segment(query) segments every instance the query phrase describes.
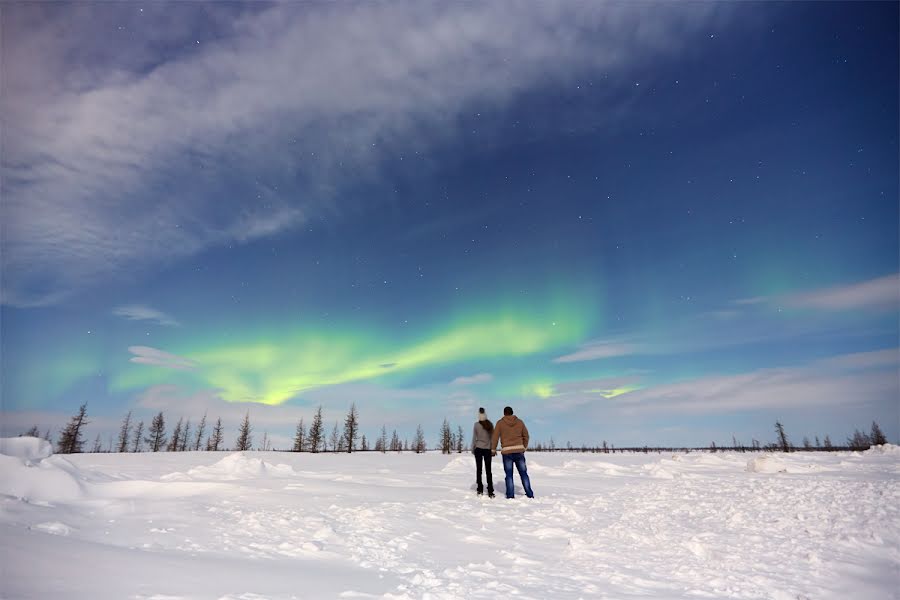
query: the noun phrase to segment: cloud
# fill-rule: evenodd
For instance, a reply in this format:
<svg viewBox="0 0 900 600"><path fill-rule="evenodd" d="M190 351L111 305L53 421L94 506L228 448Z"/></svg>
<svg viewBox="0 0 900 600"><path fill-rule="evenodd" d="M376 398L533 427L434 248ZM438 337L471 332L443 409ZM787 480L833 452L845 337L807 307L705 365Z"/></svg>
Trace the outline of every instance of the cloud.
<svg viewBox="0 0 900 600"><path fill-rule="evenodd" d="M5 8L2 22L4 143L2 157L2 302L22 306L60 302L68 293L124 273L133 274L222 245L246 242L295 228L320 211L341 212L333 196L346 178L374 176L389 148L428 149L455 137L457 118L473 110L500 110L537 86L560 84L600 70L607 74L609 118L639 90L614 89L617 74L686 49L699 32L731 10L723 4L547 3L529 4L424 3L147 5L140 12L132 5L18 3Z"/></svg>
<svg viewBox="0 0 900 600"><path fill-rule="evenodd" d="M785 305L800 308L808 308L826 311L840 311L864 309L896 309L900 304L900 274L892 274L885 276L856 283L784 296L782 300Z"/></svg>
<svg viewBox="0 0 900 600"><path fill-rule="evenodd" d="M689 414L719 414L758 410L784 410L800 408L813 409L828 406L841 406L881 402L900 396L900 381L897 377L900 355L897 348L870 352L837 356L794 367L767 368L733 375L713 375L674 383L651 386L625 395L618 399L619 410L627 414L666 413Z"/></svg>
<svg viewBox="0 0 900 600"><path fill-rule="evenodd" d="M162 312L147 306L141 305L126 305L114 309L113 314L129 320L142 320L155 321L157 324L165 326L180 326L179 322L170 316Z"/></svg>
<svg viewBox="0 0 900 600"><path fill-rule="evenodd" d="M829 314L787 314L770 310L777 307L805 308L829 313L857 310L896 310L900 304L900 273L860 282L797 293L746 298L731 301L726 308L709 310L686 317L673 320L653 332L637 331L611 338L590 341L573 352L553 359L553 363L570 363L605 359L633 355L671 355L702 352L723 348L779 341L859 335L859 322L848 323ZM883 325L872 324L879 333L885 331Z"/></svg>
<svg viewBox="0 0 900 600"><path fill-rule="evenodd" d="M133 363L143 364L157 366L171 369L187 371L193 370L198 366L196 362L189 359L154 348L145 346L132 346L127 349L134 355L129 361Z"/></svg>
<svg viewBox="0 0 900 600"><path fill-rule="evenodd" d="M564 363L596 360L621 356L625 356L635 354L639 352L639 346L635 344L603 341L597 341L584 345L575 352L555 358L552 362L557 363Z"/></svg>
<svg viewBox="0 0 900 600"><path fill-rule="evenodd" d="M471 385L491 382L494 378L492 374L488 373L481 373L471 376L461 376L454 379L451 383L451 385Z"/></svg>
<svg viewBox="0 0 900 600"><path fill-rule="evenodd" d="M639 388L640 379L631 375L623 377L610 377L571 381L530 386L527 392L547 402L555 409L566 410L602 400L608 400L630 393Z"/></svg>

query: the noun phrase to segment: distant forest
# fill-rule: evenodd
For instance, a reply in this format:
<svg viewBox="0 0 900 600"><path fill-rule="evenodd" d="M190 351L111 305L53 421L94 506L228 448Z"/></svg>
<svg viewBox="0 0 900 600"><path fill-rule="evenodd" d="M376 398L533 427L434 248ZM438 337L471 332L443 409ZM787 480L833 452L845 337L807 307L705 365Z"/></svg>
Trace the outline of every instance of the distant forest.
<svg viewBox="0 0 900 600"><path fill-rule="evenodd" d="M423 428L419 425L412 440L398 436L395 428L389 437L386 425L382 425L379 435L372 440L361 434L358 413L354 402L341 422L336 421L329 432L326 428L321 405L307 427L303 418L297 423L292 448L272 448L267 431L263 433L259 444L253 447L253 429L248 411L240 423L235 447L229 449L223 445L223 425L220 417L214 423L208 422L206 412L194 427L190 418L179 417L170 433L167 429L166 418L161 410L146 427L143 420L135 422L130 411L124 416L117 438L110 435L104 443L99 433L86 451L87 404L85 402L53 441L49 429L42 435L37 426L19 435L43 438L52 444L56 453L65 454L88 452L135 452L226 451L273 450L310 453L397 452L423 453L430 449L446 454L466 452L469 447L461 425L454 428L445 418L440 428L437 442L429 448ZM551 436L549 442L539 442L528 448L529 452L631 453L690 452L694 451L713 452L729 451L738 452L858 451L888 442L878 423L873 421L868 431L857 429L842 442L835 444L827 434L821 440L817 434L812 441L805 436L799 445L792 443L780 420L774 424L774 440L765 444L753 438L748 445L732 436L731 445L712 442L707 446L691 447L669 447L645 445L617 447L604 440L596 445L573 445L571 441L559 446Z"/></svg>

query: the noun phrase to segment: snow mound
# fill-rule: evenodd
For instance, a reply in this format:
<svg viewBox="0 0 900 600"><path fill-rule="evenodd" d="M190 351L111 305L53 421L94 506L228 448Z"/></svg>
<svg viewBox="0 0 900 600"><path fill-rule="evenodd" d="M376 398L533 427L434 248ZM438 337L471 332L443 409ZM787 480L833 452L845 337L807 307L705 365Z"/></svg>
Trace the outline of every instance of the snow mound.
<svg viewBox="0 0 900 600"><path fill-rule="evenodd" d="M588 461L575 459L567 461L562 465L562 469L566 471L582 472L584 473L612 475L621 475L626 473L628 469L622 466L602 461Z"/></svg>
<svg viewBox="0 0 900 600"><path fill-rule="evenodd" d="M746 471L758 473L787 473L787 467L784 461L777 457L769 454L767 454L753 458L747 462Z"/></svg>
<svg viewBox="0 0 900 600"><path fill-rule="evenodd" d="M438 473L466 473L473 472L474 466L474 455L467 455L459 456L449 461Z"/></svg>
<svg viewBox="0 0 900 600"><path fill-rule="evenodd" d="M33 461L48 458L52 453L52 445L47 441L39 438L31 437L16 437L14 438L0 438L0 454L7 456Z"/></svg>
<svg viewBox="0 0 900 600"><path fill-rule="evenodd" d="M674 479L678 474L667 468L661 464L647 464L642 467L643 473L651 477L661 479Z"/></svg>
<svg viewBox="0 0 900 600"><path fill-rule="evenodd" d="M159 479L167 481L188 481L197 479L212 480L232 480L267 477L292 476L296 474L293 468L288 465L282 464L276 465L247 455L241 452L236 452L209 466L201 466L192 468L185 472L176 472L164 475Z"/></svg>
<svg viewBox="0 0 900 600"><path fill-rule="evenodd" d="M900 456L900 446L888 443L881 445L876 445L863 452L863 454L872 455L872 454L881 455L885 455Z"/></svg>
<svg viewBox="0 0 900 600"><path fill-rule="evenodd" d="M822 466L806 462L797 455L785 455L765 454L748 461L745 470L749 472L766 473L780 473L803 474L816 473L824 470Z"/></svg>
<svg viewBox="0 0 900 600"><path fill-rule="evenodd" d="M49 502L71 500L83 497L85 493L85 482L78 468L66 459L58 456L48 456L44 458L37 458L42 453L49 452L48 448L36 443L32 444L4 444L4 453L0 454L0 494L28 500ZM35 458L6 454L6 450L27 454ZM32 437L33 442L43 441Z"/></svg>

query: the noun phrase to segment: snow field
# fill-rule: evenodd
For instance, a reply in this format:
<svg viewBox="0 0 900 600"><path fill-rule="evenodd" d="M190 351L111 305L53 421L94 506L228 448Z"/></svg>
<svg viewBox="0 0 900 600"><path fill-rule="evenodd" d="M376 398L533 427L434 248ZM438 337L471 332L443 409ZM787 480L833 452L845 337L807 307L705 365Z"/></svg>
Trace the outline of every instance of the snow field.
<svg viewBox="0 0 900 600"><path fill-rule="evenodd" d="M0 533L3 551L0 596L8 598L130 598L139 599L382 598L613 598L883 599L900 597L900 449L891 445L861 453L737 454L528 454L528 466L537 498L504 500L502 461L493 460L496 500L474 495L474 459L471 455L227 453L93 454L54 456L15 440L0 447Z"/></svg>

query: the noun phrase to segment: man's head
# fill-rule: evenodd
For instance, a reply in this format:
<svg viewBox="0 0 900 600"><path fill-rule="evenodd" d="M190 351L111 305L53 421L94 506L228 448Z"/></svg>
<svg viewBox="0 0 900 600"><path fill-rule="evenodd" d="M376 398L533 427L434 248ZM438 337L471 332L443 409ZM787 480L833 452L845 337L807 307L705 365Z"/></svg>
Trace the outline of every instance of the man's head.
<svg viewBox="0 0 900 600"><path fill-rule="evenodd" d="M510 416L514 414L512 408L508 406L506 406L503 411L505 416Z"/></svg>

